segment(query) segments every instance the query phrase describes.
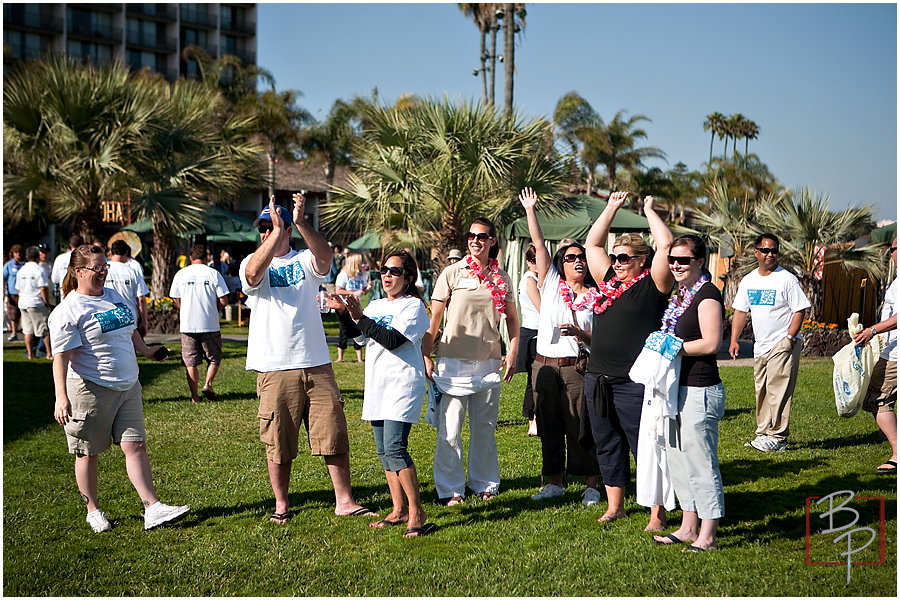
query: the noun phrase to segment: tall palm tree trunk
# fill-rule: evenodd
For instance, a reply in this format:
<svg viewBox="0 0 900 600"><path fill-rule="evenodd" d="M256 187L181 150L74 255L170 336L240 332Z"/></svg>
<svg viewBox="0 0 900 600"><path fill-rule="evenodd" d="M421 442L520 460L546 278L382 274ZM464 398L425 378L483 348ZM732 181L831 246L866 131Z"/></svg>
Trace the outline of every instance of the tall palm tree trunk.
<svg viewBox="0 0 900 600"><path fill-rule="evenodd" d="M497 39L496 14L493 14L491 22L491 52L489 60L490 60L490 75L489 96L488 98L491 105L495 105L495 79L497 55L496 51Z"/></svg>
<svg viewBox="0 0 900 600"><path fill-rule="evenodd" d="M505 90L504 113L507 116L511 115L513 107L514 71L515 21L515 5L511 3L504 4L504 42Z"/></svg>
<svg viewBox="0 0 900 600"><path fill-rule="evenodd" d="M488 57L486 53L486 44L487 30L482 27L481 32L480 50L481 72L480 71L482 86L482 103L486 104L488 100L487 73L487 65Z"/></svg>
<svg viewBox="0 0 900 600"><path fill-rule="evenodd" d="M169 222L161 218L154 216L153 222L154 240L151 252L152 267L151 290L151 298L167 297L175 271L176 257L175 251L176 245L176 237Z"/></svg>

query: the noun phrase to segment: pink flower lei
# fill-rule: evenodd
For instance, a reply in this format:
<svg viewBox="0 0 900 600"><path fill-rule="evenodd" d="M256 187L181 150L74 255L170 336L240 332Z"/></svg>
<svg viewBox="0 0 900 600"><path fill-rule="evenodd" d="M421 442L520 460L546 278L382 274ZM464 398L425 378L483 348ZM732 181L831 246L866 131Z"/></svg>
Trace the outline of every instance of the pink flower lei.
<svg viewBox="0 0 900 600"><path fill-rule="evenodd" d="M480 281L485 283L492 297L494 306L504 319L506 318L505 309L505 297L507 289L506 284L500 275L498 261L492 258L488 258L488 265L493 281L487 278L482 269L475 260L473 256L470 254L464 257L469 267Z"/></svg>
<svg viewBox="0 0 900 600"><path fill-rule="evenodd" d="M585 308L593 309L594 305L600 296L596 288L592 287L583 295L581 300L577 303L573 303L573 299L577 296L564 279L560 278L558 284L559 295L570 310L575 311Z"/></svg>
<svg viewBox="0 0 900 600"><path fill-rule="evenodd" d="M711 280L704 272L691 288L684 292L679 300L679 292L674 293L671 298L662 318L662 326L661 331L668 333L674 333L677 322L692 302L695 295L703 284Z"/></svg>
<svg viewBox="0 0 900 600"><path fill-rule="evenodd" d="M600 314L606 311L612 303L622 295L632 286L650 274L649 269L644 269L640 274L626 283L621 283L617 276L613 276L611 280L602 282L598 284L598 297L593 309L595 314Z"/></svg>

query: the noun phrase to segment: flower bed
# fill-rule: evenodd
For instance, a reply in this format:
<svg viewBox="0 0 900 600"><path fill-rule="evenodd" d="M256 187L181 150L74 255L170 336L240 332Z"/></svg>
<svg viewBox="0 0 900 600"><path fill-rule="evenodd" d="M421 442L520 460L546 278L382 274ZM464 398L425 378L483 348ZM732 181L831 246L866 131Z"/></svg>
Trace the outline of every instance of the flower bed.
<svg viewBox="0 0 900 600"><path fill-rule="evenodd" d="M160 334L177 334L180 330L180 322L179 311L175 308L173 299L166 297L148 300L148 332Z"/></svg>
<svg viewBox="0 0 900 600"><path fill-rule="evenodd" d="M842 347L851 341L850 335L846 329L838 329L836 324L828 324L810 320L805 320L800 328L804 344L802 356L832 356ZM754 341L749 317L744 329L738 339ZM723 335L723 339L729 340L731 333L731 324L732 314L726 317Z"/></svg>

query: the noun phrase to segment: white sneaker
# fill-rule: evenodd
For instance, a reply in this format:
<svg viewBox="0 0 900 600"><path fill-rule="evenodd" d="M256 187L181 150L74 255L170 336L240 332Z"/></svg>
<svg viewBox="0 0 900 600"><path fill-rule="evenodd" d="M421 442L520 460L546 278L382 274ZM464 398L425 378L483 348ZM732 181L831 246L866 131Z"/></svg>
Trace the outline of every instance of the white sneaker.
<svg viewBox="0 0 900 600"><path fill-rule="evenodd" d="M17 335L15 332L11 334L7 337L8 341L16 341L17 339Z"/></svg>
<svg viewBox="0 0 900 600"><path fill-rule="evenodd" d="M786 442L770 436L759 436L750 443L752 447L763 452L780 451L786 450Z"/></svg>
<svg viewBox="0 0 900 600"><path fill-rule="evenodd" d="M552 484L543 485L536 494L531 497L532 500L539 501L555 497L559 497L564 495L565 491L562 487Z"/></svg>
<svg viewBox="0 0 900 600"><path fill-rule="evenodd" d="M176 522L188 514L190 510L190 506L168 506L159 501L146 509L144 514L145 522L145 531L167 523L172 523Z"/></svg>
<svg viewBox="0 0 900 600"><path fill-rule="evenodd" d="M601 499L601 496L598 490L594 488L587 488L583 494L582 504L586 506L593 506L599 503Z"/></svg>
<svg viewBox="0 0 900 600"><path fill-rule="evenodd" d="M745 443L744 446L747 447L752 447L756 448L755 443L757 444L759 443L767 437L764 435L757 434L755 438L750 442Z"/></svg>
<svg viewBox="0 0 900 600"><path fill-rule="evenodd" d="M86 520L90 525L94 532L98 533L108 531L113 528L103 512L98 509L87 515Z"/></svg>

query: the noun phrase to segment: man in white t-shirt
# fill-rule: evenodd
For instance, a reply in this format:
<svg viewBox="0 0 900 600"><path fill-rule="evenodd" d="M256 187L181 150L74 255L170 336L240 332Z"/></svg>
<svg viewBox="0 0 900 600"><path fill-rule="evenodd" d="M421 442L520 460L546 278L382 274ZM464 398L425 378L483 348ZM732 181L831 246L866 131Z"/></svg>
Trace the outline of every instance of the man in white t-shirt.
<svg viewBox="0 0 900 600"><path fill-rule="evenodd" d="M886 292L880 317L881 321L857 334L854 341L859 345L869 342L875 335L884 334L885 347L872 371L872 376L863 405L863 409L873 414L877 424L891 445L892 457L876 468L876 472L897 475L897 419L895 411L897 395L897 311L898 281L896 277ZM897 238L892 241L890 252L891 258L897 266Z"/></svg>
<svg viewBox="0 0 900 600"><path fill-rule="evenodd" d="M57 297L57 302L61 301L64 296L62 289L62 284L66 274L70 260L72 250L85 244L82 235L75 234L70 237L69 244L69 251L63 253L57 256L53 264L51 271L51 281L55 287L55 293Z"/></svg>
<svg viewBox="0 0 900 600"><path fill-rule="evenodd" d="M221 273L205 264L206 248L204 244L194 244L190 251L190 265L176 272L169 292L180 312L180 327L183 359L192 402L198 402L199 368L205 356L209 364L207 369L204 385L200 391L206 399L215 400L219 399L212 388L212 383L222 360L222 342L219 320L219 308L227 305L228 289Z"/></svg>
<svg viewBox="0 0 900 600"><path fill-rule="evenodd" d="M25 341L27 358L32 359L37 355L36 340L42 338L47 349L47 358L52 360L48 325L49 309L49 288L50 282L45 270L41 267L38 261L40 252L37 246L27 248L25 256L27 261L17 272L15 285L18 292L18 307L21 312L21 321Z"/></svg>
<svg viewBox="0 0 900 600"><path fill-rule="evenodd" d="M349 439L342 397L336 383L317 301L318 290L329 271L332 259L331 246L304 218L305 197L298 193L294 195L293 220L288 210L275 204L274 195L253 224L260 230L261 243L256 252L245 258L240 267L240 279L251 311L246 368L258 372L257 387L259 398L260 439L266 446L268 472L275 499L275 511L270 520L285 525L291 517L288 493L292 461L297 456L300 425L306 421L311 453L324 457L335 492L337 515L378 516L357 504L352 495L349 461ZM289 246L293 222L310 250L298 252Z"/></svg>
<svg viewBox="0 0 900 600"><path fill-rule="evenodd" d="M137 331L142 338L147 334L148 311L146 299L149 294L149 290L143 278L138 276L128 263L128 252L129 248L126 242L122 240L115 240L110 247L110 255L108 261L108 273L103 287L114 289L124 298L135 319Z"/></svg>
<svg viewBox="0 0 900 600"><path fill-rule="evenodd" d="M757 425L756 439L746 444L763 452L785 450L789 429L790 407L797 377L803 344L799 334L805 312L811 305L795 276L778 265L779 240L772 233L764 233L756 239L754 251L759 267L742 278L733 302L734 312L729 353L735 359L739 351L738 338L744 327L749 311L754 335L754 371Z"/></svg>

